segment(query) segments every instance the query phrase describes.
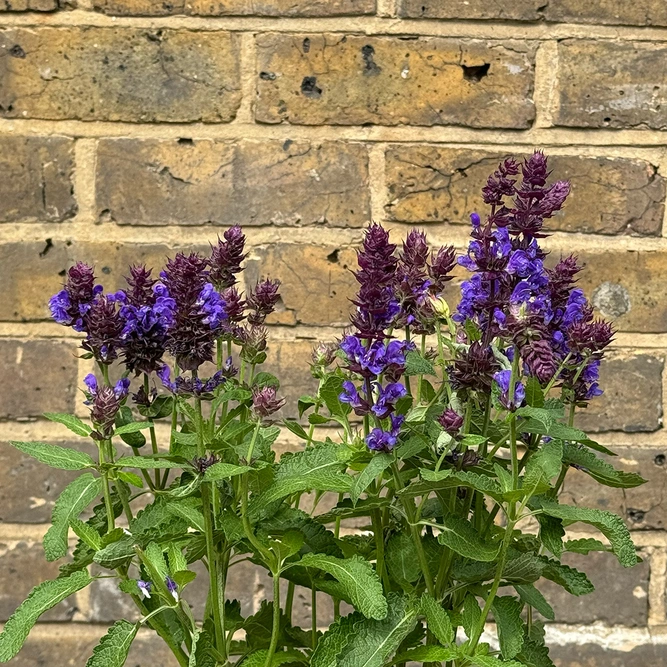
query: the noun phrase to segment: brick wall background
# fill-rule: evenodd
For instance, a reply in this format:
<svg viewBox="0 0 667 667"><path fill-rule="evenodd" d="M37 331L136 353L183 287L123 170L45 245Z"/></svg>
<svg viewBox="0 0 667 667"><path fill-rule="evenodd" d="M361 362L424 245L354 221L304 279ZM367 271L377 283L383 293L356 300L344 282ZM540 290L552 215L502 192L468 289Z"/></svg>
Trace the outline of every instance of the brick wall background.
<svg viewBox="0 0 667 667"><path fill-rule="evenodd" d="M667 439L662 424L667 342L667 244L665 223L667 98L667 6L663 0L271 0L80 0L0 0L0 439L64 440L66 434L38 418L43 411L84 411L76 388L87 367L75 357L76 340L47 319L46 301L75 257L94 262L104 283L112 289L132 259L158 263L175 248L204 248L226 224L243 223L251 246L247 282L266 272L283 280L283 301L272 323L273 363L291 401L310 388L304 359L314 341L330 339L346 319L353 280L348 270L364 223L380 220L400 234L412 224L425 226L435 242L465 244L467 215L479 205L481 183L502 155L546 148L558 177L572 179L573 195L548 244L554 255L577 250L589 265L583 283L600 313L615 320L619 333L603 374L606 393L580 422L619 452L623 464L643 474L650 484L627 492L593 486L582 473L572 473L564 491L570 499L617 511L626 519L642 549L643 565L624 572L604 554L588 558L596 594L570 601L553 589L559 620L548 629L558 667L633 667L667 664ZM0 620L5 620L34 584L55 575L54 565L45 565L40 543L55 498L70 477L35 464L12 448L0 446ZM113 588L101 582L50 612L13 665L82 665L107 623L126 611ZM265 581L253 570L238 569L230 588L249 611L263 597ZM128 665L170 664L158 643L141 634Z"/></svg>

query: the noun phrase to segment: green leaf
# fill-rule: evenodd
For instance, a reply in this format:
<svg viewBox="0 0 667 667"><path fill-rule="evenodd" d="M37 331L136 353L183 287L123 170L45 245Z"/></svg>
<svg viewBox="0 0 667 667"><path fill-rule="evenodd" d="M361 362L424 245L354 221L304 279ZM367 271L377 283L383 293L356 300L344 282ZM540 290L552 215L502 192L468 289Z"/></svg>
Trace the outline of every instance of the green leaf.
<svg viewBox="0 0 667 667"><path fill-rule="evenodd" d="M550 410L544 408L527 406L518 409L515 413L516 415L530 419L540 423L548 432L555 422L556 421L553 414Z"/></svg>
<svg viewBox="0 0 667 667"><path fill-rule="evenodd" d="M589 594L593 592L595 588L588 578L585 573L579 571L574 568L544 557L542 559L545 565L543 572L543 576L564 588L569 593L575 596L580 596Z"/></svg>
<svg viewBox="0 0 667 667"><path fill-rule="evenodd" d="M390 574L399 584L414 583L420 578L422 574L416 549L413 541L409 535L405 533L400 532L393 535L387 542L385 556L386 564Z"/></svg>
<svg viewBox="0 0 667 667"><path fill-rule="evenodd" d="M250 506L250 514L254 515L273 502L291 494L309 490L346 492L350 490L352 483L352 478L343 472L346 466L345 462L349 456L349 450L336 444L327 442L316 445L298 453L290 454L284 454L276 468L276 473L273 484L257 497L253 497Z"/></svg>
<svg viewBox="0 0 667 667"><path fill-rule="evenodd" d="M122 667L125 663L127 659L131 645L139 629L139 624L134 624L124 620L119 620L111 627L106 635L101 639L99 644L93 650L93 654L87 662L85 667Z"/></svg>
<svg viewBox="0 0 667 667"><path fill-rule="evenodd" d="M514 584L514 587L523 602L537 610L542 616L551 621L555 620L555 612L543 595L533 584Z"/></svg>
<svg viewBox="0 0 667 667"><path fill-rule="evenodd" d="M477 654L470 658L471 664L477 667L524 667L522 664L514 660L504 661L493 656Z"/></svg>
<svg viewBox="0 0 667 667"><path fill-rule="evenodd" d="M361 616L358 614L352 614L340 618L330 626L328 630L319 641L312 655L311 662L311 667L338 667L338 663L337 658L352 640L354 635L354 624Z"/></svg>
<svg viewBox="0 0 667 667"><path fill-rule="evenodd" d="M161 581L164 581L167 577L169 573L164 557L163 547L155 542L150 542L144 550L145 557L159 576Z"/></svg>
<svg viewBox="0 0 667 667"><path fill-rule="evenodd" d="M536 377L532 376L527 379L525 390L525 399L528 406L539 408L544 407L544 394L539 381Z"/></svg>
<svg viewBox="0 0 667 667"><path fill-rule="evenodd" d="M455 636L450 617L440 604L432 597L424 592L420 602L420 611L426 618L429 630L443 646L448 646L453 644ZM440 660L449 660L452 658L440 658ZM419 659L413 658L415 660L420 661Z"/></svg>
<svg viewBox="0 0 667 667"><path fill-rule="evenodd" d="M127 444L135 448L142 448L146 443L146 438L141 432L134 432L132 433L121 434L121 439ZM126 424L134 423L134 417L130 408L126 406L122 406L117 413L115 420L115 427L118 428Z"/></svg>
<svg viewBox="0 0 667 667"><path fill-rule="evenodd" d="M171 501L166 506L167 511L174 515L182 518L187 521L188 525L203 533L205 532L205 524L203 515L200 509L200 503L198 499L188 498L187 499Z"/></svg>
<svg viewBox="0 0 667 667"><path fill-rule="evenodd" d="M437 472L426 469L420 469L420 475L425 482L414 482L404 489L401 493L412 496L419 495L424 495L431 491L437 491L460 487L471 488L498 501L503 501L503 491L499 483L492 477L469 471L456 471L452 469L441 470Z"/></svg>
<svg viewBox="0 0 667 667"><path fill-rule="evenodd" d="M101 490L101 480L90 473L84 473L65 488L55 503L52 514L52 525L47 532L43 541L44 550L48 561L53 561L66 555L68 546L68 531L70 523L73 519L78 518L79 514L94 500Z"/></svg>
<svg viewBox="0 0 667 667"><path fill-rule="evenodd" d="M366 617L378 620L384 619L387 614L387 602L384 597L382 585L377 574L369 562L360 557L354 557L347 560L321 554L310 553L305 555L298 563L299 566L317 568L331 575L339 582L354 606Z"/></svg>
<svg viewBox="0 0 667 667"><path fill-rule="evenodd" d="M639 474L622 471L615 468L610 464L600 459L590 450L571 445L566 445L564 453L564 463L577 466L578 469L587 474L599 483L612 488L634 488L647 482Z"/></svg>
<svg viewBox="0 0 667 667"><path fill-rule="evenodd" d="M308 434L298 421L295 420L287 419L282 422L287 429L298 437L304 440L308 440L309 438Z"/></svg>
<svg viewBox="0 0 667 667"><path fill-rule="evenodd" d="M342 377L335 375L329 375L320 388L320 396L326 405L331 414L338 417L346 417L349 413L351 409L349 405L341 402L339 396L343 390L342 384L344 380Z"/></svg>
<svg viewBox="0 0 667 667"><path fill-rule="evenodd" d="M164 469L183 468L185 462L173 460L169 458L146 456L127 456L117 460L115 464L118 467L128 467L140 469Z"/></svg>
<svg viewBox="0 0 667 667"><path fill-rule="evenodd" d="M45 413L44 416L51 421L63 424L71 431L80 436L87 437L92 433L92 428L83 422L76 416L64 413Z"/></svg>
<svg viewBox="0 0 667 667"><path fill-rule="evenodd" d="M95 462L88 454L76 450L55 445L38 442L26 442L10 441L10 444L20 451L53 468L65 470L80 470L96 466Z"/></svg>
<svg viewBox="0 0 667 667"><path fill-rule="evenodd" d="M534 493L539 490L540 485L549 486L551 480L559 474L562 468L563 448L563 443L559 440L551 440L540 447L528 460L526 467L526 472L523 481L523 487L527 492Z"/></svg>
<svg viewBox="0 0 667 667"><path fill-rule="evenodd" d="M183 554L181 549L172 542L169 544L168 551L168 555L169 569L172 575L187 570L187 562Z"/></svg>
<svg viewBox="0 0 667 667"><path fill-rule="evenodd" d="M338 660L337 667L381 667L385 662L398 648L403 640L412 630L416 624L417 612L413 605L405 598L392 593L388 598L388 612L384 620L362 619L354 625L354 632L350 641L343 650Z"/></svg>
<svg viewBox="0 0 667 667"><path fill-rule="evenodd" d="M126 483L126 484L134 486L138 488L143 488L143 480L139 476L134 473L125 471L118 471L117 474L118 479Z"/></svg>
<svg viewBox="0 0 667 667"><path fill-rule="evenodd" d="M110 569L115 569L135 556L134 541L131 536L124 535L119 539L110 543L94 554L93 561L104 567Z"/></svg>
<svg viewBox="0 0 667 667"><path fill-rule="evenodd" d="M87 586L92 580L86 570L82 570L65 577L43 582L32 590L27 598L9 618L0 634L0 662L7 662L17 655L34 624L41 615L61 602L71 595Z"/></svg>
<svg viewBox="0 0 667 667"><path fill-rule="evenodd" d="M268 519L263 521L258 528L258 534L266 533L266 539L271 535L282 534L291 530L297 530L303 535L305 540L304 553L308 551L339 557L343 554L333 533L311 517L310 515L303 511L283 505L278 512Z"/></svg>
<svg viewBox="0 0 667 667"><path fill-rule="evenodd" d="M474 595L468 593L464 600L463 610L461 616L461 623L468 638L471 638L473 633L480 623L482 615L482 611Z"/></svg>
<svg viewBox="0 0 667 667"><path fill-rule="evenodd" d="M434 365L429 360L424 358L418 351L413 350L406 353L405 368L405 375L409 376L422 375L436 375Z"/></svg>
<svg viewBox="0 0 667 667"><path fill-rule="evenodd" d="M492 608L498 631L499 643L501 652L504 658L509 660L517 656L522 649L524 640L523 623L521 616L523 605L520 601L511 596L498 596L493 602Z"/></svg>
<svg viewBox="0 0 667 667"><path fill-rule="evenodd" d="M608 547L600 541L593 538L583 538L567 541L564 545L564 551L587 555L591 552L604 552L609 551Z"/></svg>
<svg viewBox="0 0 667 667"><path fill-rule="evenodd" d="M565 531L561 520L550 516L541 515L537 517L540 528L539 536L545 548L549 550L555 556L560 559L563 551L563 539Z"/></svg>
<svg viewBox="0 0 667 667"><path fill-rule="evenodd" d="M569 522L583 522L600 530L610 542L612 550L623 567L632 567L638 563L636 551L629 532L623 520L618 516L610 512L590 508L561 505L553 501L545 501L541 503L543 513Z"/></svg>
<svg viewBox="0 0 667 667"><path fill-rule="evenodd" d="M206 470L204 477L205 481L216 481L228 479L234 476L245 473L253 469L248 466L239 466L222 462L214 464Z"/></svg>
<svg viewBox="0 0 667 667"><path fill-rule="evenodd" d="M454 660L461 655L456 649L443 647L434 645L430 646L424 645L405 651L394 658L390 664L415 663L429 663L431 662L440 663Z"/></svg>
<svg viewBox="0 0 667 667"><path fill-rule="evenodd" d="M370 461L357 477L355 477L350 492L350 496L355 506L361 495L374 480L387 468L393 463L393 456L387 453L377 453L372 457Z"/></svg>
<svg viewBox="0 0 667 667"><path fill-rule="evenodd" d="M74 519L69 523L75 533L87 546L96 551L102 548L102 539L97 531L93 527L79 519Z"/></svg>
<svg viewBox="0 0 667 667"><path fill-rule="evenodd" d="M135 433L142 430L147 429L153 426L153 423L149 422L130 422L132 423L125 424L115 429L114 435L119 436L127 434Z"/></svg>
<svg viewBox="0 0 667 667"><path fill-rule="evenodd" d="M282 651L274 654L270 662L268 663L268 667L279 667L286 664L298 662L301 663L308 663L308 658L302 653L295 649L287 649L287 651ZM263 667L267 666L266 662L269 652L267 649L261 649L253 653L247 657L240 663L241 667Z"/></svg>
<svg viewBox="0 0 667 667"><path fill-rule="evenodd" d="M448 547L461 556L479 561L490 562L497 558L500 548L500 544L485 540L469 522L456 515L450 514L443 517L442 524L438 526L441 531L438 537L438 542Z"/></svg>

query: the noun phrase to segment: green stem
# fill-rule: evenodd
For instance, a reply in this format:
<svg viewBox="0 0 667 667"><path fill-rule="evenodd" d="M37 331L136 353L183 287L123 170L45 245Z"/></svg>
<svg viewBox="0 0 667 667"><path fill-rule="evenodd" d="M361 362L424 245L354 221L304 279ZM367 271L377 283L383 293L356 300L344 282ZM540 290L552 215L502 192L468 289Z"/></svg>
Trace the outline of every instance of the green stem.
<svg viewBox="0 0 667 667"><path fill-rule="evenodd" d="M271 667L271 666L278 642L280 627L280 576L279 572L273 572L273 618L271 638L267 656L264 667Z"/></svg>
<svg viewBox="0 0 667 667"><path fill-rule="evenodd" d="M317 644L317 593L315 584L311 581L311 645L314 651Z"/></svg>
<svg viewBox="0 0 667 667"><path fill-rule="evenodd" d="M213 521L210 488L205 481L201 487L202 505L206 543L206 551L208 564L209 582L215 632L216 648L224 654L226 653L226 646L224 628L222 620L224 613L219 595L217 565L217 554L215 548L213 532ZM206 453L203 434L203 424L201 398L197 396L194 401L198 420L197 431L198 435L197 452L198 457L204 457Z"/></svg>
<svg viewBox="0 0 667 667"><path fill-rule="evenodd" d="M412 396L412 394L409 376L405 375L404 380L407 392L408 395ZM410 343L411 341L410 329L407 325L405 328L405 338L406 342Z"/></svg>
<svg viewBox="0 0 667 667"><path fill-rule="evenodd" d="M422 390L423 375L421 373L418 377L418 382L416 399L416 403L419 404L421 400ZM422 333L421 338L421 349L420 347L422 357L426 356L425 355L426 347L426 335Z"/></svg>
<svg viewBox="0 0 667 667"><path fill-rule="evenodd" d="M269 558L270 554L267 555L266 549L256 537L249 520L248 511L248 502L249 498L248 487L248 478L250 473L246 472L241 477L241 516L245 534L252 545L262 557ZM254 449L261 425L261 421L258 421L255 428L249 447L247 457L247 464L250 465Z"/></svg>
<svg viewBox="0 0 667 667"><path fill-rule="evenodd" d="M115 517L111 497L109 479L108 470L102 467L101 473L104 500L106 509L108 532L110 532L115 529ZM99 445L99 463L102 466L106 463L105 454L106 441L102 441Z"/></svg>
<svg viewBox="0 0 667 667"><path fill-rule="evenodd" d="M158 455L158 450L157 439L155 429L153 425L149 429L151 444L151 448L153 455ZM146 397L148 397L150 388L149 381L149 377L147 373L144 373L144 377L143 384ZM157 468L154 472L155 481L155 485L158 486L160 485L160 473Z"/></svg>

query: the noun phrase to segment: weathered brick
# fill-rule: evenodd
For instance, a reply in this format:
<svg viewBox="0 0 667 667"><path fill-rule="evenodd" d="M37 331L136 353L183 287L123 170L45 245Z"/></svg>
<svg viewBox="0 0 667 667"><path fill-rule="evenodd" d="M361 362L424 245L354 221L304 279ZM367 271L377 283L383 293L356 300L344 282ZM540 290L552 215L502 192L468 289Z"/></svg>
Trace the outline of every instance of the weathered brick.
<svg viewBox="0 0 667 667"><path fill-rule="evenodd" d="M574 597L556 584L547 580L541 581L539 587L555 610L557 623L584 624L599 622L608 625L621 625L629 627L646 625L648 616L648 595L649 563L647 559L633 568L623 568L612 553L596 552L586 556L577 554L564 554L562 562L586 573L596 589L593 593L580 597Z"/></svg>
<svg viewBox="0 0 667 667"><path fill-rule="evenodd" d="M0 0L0 12L41 11L53 11L58 9L60 5L59 0Z"/></svg>
<svg viewBox="0 0 667 667"><path fill-rule="evenodd" d="M4 136L0 139L0 170L3 175L0 185L0 222L22 222L26 221L55 222L63 221L74 216L77 208L73 193L73 185L72 181L74 164L73 154L74 142L70 139L55 137L32 137Z"/></svg>
<svg viewBox="0 0 667 667"><path fill-rule="evenodd" d="M88 626L72 625L67 633L62 631L62 626L52 628L45 624L36 626L17 657L12 660L12 667L84 667L94 648L107 630L106 626ZM178 667L178 662L165 644L154 632L147 630L140 630L139 634L132 644L129 656L125 663L126 667L153 667L158 664L162 667Z"/></svg>
<svg viewBox="0 0 667 667"><path fill-rule="evenodd" d="M76 351L73 344L55 341L41 340L30 340L24 341L9 339L0 340L0 386L12 389L3 391L3 398L0 404L0 419L41 416L44 412L69 412L73 411L77 379L77 366Z"/></svg>
<svg viewBox="0 0 667 667"><path fill-rule="evenodd" d="M657 173L657 167L644 161L612 158L551 155L550 164L554 178L570 180L572 191L564 209L545 224L552 230L608 234L660 235L664 213L665 179ZM385 208L390 219L412 223L440 222L469 224L469 213L486 210L480 193L489 175L505 155L500 152L456 149L425 145L396 145L387 149L386 162L388 202Z"/></svg>
<svg viewBox="0 0 667 667"><path fill-rule="evenodd" d="M659 130L667 128L667 75L664 64L667 53L667 47L664 43L563 40L558 43L558 77L559 81L558 102L554 117L554 125L577 127L646 128Z"/></svg>
<svg viewBox="0 0 667 667"><path fill-rule="evenodd" d="M96 178L98 212L103 219L110 219L121 224L197 224L294 225L327 224L333 226L361 226L369 219L368 160L366 147L355 143L286 141L229 143L212 141L141 141L122 139L100 141Z"/></svg>
<svg viewBox="0 0 667 667"><path fill-rule="evenodd" d="M261 276L269 275L281 278L281 304L273 318L283 324L303 324L322 325L347 323L351 307L350 300L357 284L351 271L356 265L356 254L353 248L332 246L289 244L271 244L254 250L248 262L245 274L247 288L252 287Z"/></svg>
<svg viewBox="0 0 667 667"><path fill-rule="evenodd" d="M642 354L628 358L608 359L602 362L600 373L600 384L604 391L603 395L590 402L589 407L577 415L576 422L579 427L590 432L610 431L641 432L652 432L662 427L662 373L664 365L663 359L655 356Z"/></svg>
<svg viewBox="0 0 667 667"><path fill-rule="evenodd" d="M524 21L538 21L622 25L649 25L662 26L667 25L667 9L661 0L645 0L641 2L617 2L613 0L559 0L555 2L544 2L544 0L501 0L491 3L480 0L471 0L464 2L457 0L403 0L401 15L410 18L482 19Z"/></svg>
<svg viewBox="0 0 667 667"><path fill-rule="evenodd" d="M262 0L258 2L251 0L233 0L226 2L212 2L208 0L175 0L171 2L156 2L152 0L94 0L94 8L107 14L114 15L175 15L180 14L206 16L245 15L276 16L323 16L360 15L373 13L375 6L375 0Z"/></svg>
<svg viewBox="0 0 667 667"><path fill-rule="evenodd" d="M25 599L33 588L42 582L57 577L59 570L59 563L47 563L44 558L44 552L41 543L23 541L0 543L0 576L7 585L3 586L0 596L0 621L6 621L16 609ZM74 598L70 597L57 605L41 617L43 621L69 621L77 610Z"/></svg>
<svg viewBox="0 0 667 667"><path fill-rule="evenodd" d="M616 328L620 331L655 333L667 331L667 286L664 277L667 266L667 253L648 251L616 251L612 249L602 252L577 252L574 247L571 251L576 253L587 268L579 274L579 285L591 299L599 314L613 321Z"/></svg>
<svg viewBox="0 0 667 667"><path fill-rule="evenodd" d="M557 667L646 667L667 664L667 644L656 643L637 646L629 645L628 650L614 649L607 649L602 646L590 643L575 643L566 645L556 645L551 648L550 655Z"/></svg>
<svg viewBox="0 0 667 667"><path fill-rule="evenodd" d="M6 523L49 523L54 502L66 485L76 477L78 473L50 468L4 442L0 442L0 468L3 472L0 488L0 521ZM74 442L58 442L59 445L81 450L93 455L97 449L91 442L89 446L85 440Z"/></svg>
<svg viewBox="0 0 667 667"><path fill-rule="evenodd" d="M320 124L438 125L453 124L481 127L525 128L530 126L535 114L532 98L535 48L534 43L425 38L403 40L397 37L365 37L361 36L264 34L258 37L258 96L256 110L256 120L267 123Z"/></svg>
<svg viewBox="0 0 667 667"><path fill-rule="evenodd" d="M0 85L0 116L10 118L74 119L143 122L226 122L233 119L240 102L238 54L238 38L226 32L196 32L185 30L97 28L44 28L4 30L0 34Z"/></svg>
<svg viewBox="0 0 667 667"><path fill-rule="evenodd" d="M592 507L611 511L623 517L632 530L664 530L667 525L667 503L664 499L667 488L667 449L642 447L611 447L618 456L605 459L617 468L637 473L647 480L647 484L631 489L621 490L600 485L584 472L572 469L568 472L561 497L562 502ZM578 529L583 527L582 523L578 525Z"/></svg>

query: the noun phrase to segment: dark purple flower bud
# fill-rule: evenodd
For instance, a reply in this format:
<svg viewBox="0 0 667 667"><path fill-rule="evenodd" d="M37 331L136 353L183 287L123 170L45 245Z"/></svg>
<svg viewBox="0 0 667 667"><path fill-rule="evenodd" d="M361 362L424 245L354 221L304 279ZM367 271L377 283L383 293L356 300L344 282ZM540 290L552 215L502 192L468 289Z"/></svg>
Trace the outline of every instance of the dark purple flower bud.
<svg viewBox="0 0 667 667"><path fill-rule="evenodd" d="M464 418L451 408L447 408L438 419L438 421L445 431L453 437L458 434L464 423Z"/></svg>
<svg viewBox="0 0 667 667"><path fill-rule="evenodd" d="M185 397L193 395L203 397L210 397L210 394L219 386L226 381L226 370L219 370L210 378L205 380L195 377L177 376L173 382L171 379L171 370L166 364L157 371L157 374L165 388L174 394Z"/></svg>
<svg viewBox="0 0 667 667"><path fill-rule="evenodd" d="M51 297L49 303L53 319L57 322L66 326L71 326L77 331L84 331L84 323L83 318L88 311L94 299L102 290L102 285L95 285L94 269L83 262L78 262L68 270L67 277L63 290Z"/></svg>
<svg viewBox="0 0 667 667"><path fill-rule="evenodd" d="M256 414L263 418L268 417L282 408L285 403L285 399L278 399L275 387L253 388L253 408Z"/></svg>
<svg viewBox="0 0 667 667"><path fill-rule="evenodd" d="M147 393L143 385L139 387L136 393L132 394L132 399L136 405L145 408L149 408L157 397L157 392L155 388L153 388Z"/></svg>
<svg viewBox="0 0 667 667"><path fill-rule="evenodd" d="M149 599L151 596L152 584L150 581L138 580L137 585L144 599Z"/></svg>
<svg viewBox="0 0 667 667"><path fill-rule="evenodd" d="M446 246L439 249L437 254L431 256L431 262L428 268L428 272L432 280L432 284L431 291L436 294L440 293L444 290L446 283L453 279L451 273L457 264L456 259L456 252L454 246Z"/></svg>
<svg viewBox="0 0 667 667"><path fill-rule="evenodd" d="M406 267L421 269L426 267L429 251L425 233L419 230L413 229L408 234L404 242L400 260Z"/></svg>
<svg viewBox="0 0 667 667"><path fill-rule="evenodd" d="M546 183L547 179L549 175L547 158L542 151L535 151L529 158L525 159L521 169L522 171L524 187L528 188L543 187Z"/></svg>
<svg viewBox="0 0 667 667"><path fill-rule="evenodd" d="M521 355L525 363L525 369L529 375L536 377L542 383L550 382L557 370L559 365L555 357L553 348L549 341L543 339L530 342L530 343L521 349Z"/></svg>
<svg viewBox="0 0 667 667"><path fill-rule="evenodd" d="M246 302L241 296L235 287L230 287L221 291L221 295L226 305L227 317L230 323L239 323L245 319L245 312Z"/></svg>
<svg viewBox="0 0 667 667"><path fill-rule="evenodd" d="M571 350L589 354L597 355L603 351L613 340L615 332L611 324L602 320L596 320L591 322L583 321L574 322L567 332L568 344Z"/></svg>
<svg viewBox="0 0 667 667"><path fill-rule="evenodd" d="M267 344L268 332L266 328L262 326L252 326L248 328L240 330L240 339L242 347L241 354L241 358L247 362L253 364L263 363L265 361Z"/></svg>
<svg viewBox="0 0 667 667"><path fill-rule="evenodd" d="M266 279L259 282L251 293L248 299L248 305L252 311L248 316L248 321L251 325L258 326L264 324L266 317L274 311L276 305L280 299L279 289L281 284L279 280Z"/></svg>
<svg viewBox="0 0 667 667"><path fill-rule="evenodd" d="M516 180L509 177L519 174L519 165L514 159L509 158L500 164L497 170L489 177L486 185L482 190L484 202L489 205L496 206L502 206L504 198L515 194L515 185Z"/></svg>
<svg viewBox="0 0 667 667"><path fill-rule="evenodd" d="M219 458L213 454L209 454L209 455L202 457L195 458L192 462L193 466L199 474L204 474L206 470L219 461Z"/></svg>
<svg viewBox="0 0 667 667"><path fill-rule="evenodd" d="M500 394L499 399L502 405L508 409L513 411L520 407L525 398L525 388L521 382L516 380L514 381L513 396L510 397L511 370L503 370L496 373L493 378L500 390Z"/></svg>
<svg viewBox="0 0 667 667"><path fill-rule="evenodd" d="M92 353L95 359L101 363L108 364L116 359L123 343L122 336L124 325L118 306L124 300L124 293L120 292L115 295L98 295L91 304L84 317L84 325L87 335L82 344L83 348Z"/></svg>
<svg viewBox="0 0 667 667"><path fill-rule="evenodd" d="M556 212L560 210L570 193L571 187L569 182L565 181L558 181L549 188L541 202L541 213L543 218L550 218Z"/></svg>
<svg viewBox="0 0 667 667"><path fill-rule="evenodd" d="M130 267L130 275L125 278L129 288L126 292L127 299L127 303L133 306L140 307L153 304L156 297L153 288L157 281L151 278L152 269L147 269L145 265L135 265Z"/></svg>
<svg viewBox="0 0 667 667"><path fill-rule="evenodd" d="M211 246L210 267L210 278L214 285L220 290L232 287L236 282L236 275L242 271L241 264L247 256L244 252L246 239L240 226L235 225L223 233L224 241L219 238L217 245Z"/></svg>
<svg viewBox="0 0 667 667"><path fill-rule="evenodd" d="M129 379L125 378L126 383L117 384L115 388L107 386L98 387L95 384L95 393L91 395L92 401L91 418L102 438L108 438L112 432L115 419L123 400L127 396L129 385ZM91 390L91 384L87 385Z"/></svg>
<svg viewBox="0 0 667 667"><path fill-rule="evenodd" d="M547 273L549 280L549 289L551 302L554 309L564 308L567 303L571 290L576 281L575 277L583 268L578 262L578 257L571 255L557 262L553 269L548 269Z"/></svg>
<svg viewBox="0 0 667 667"><path fill-rule="evenodd" d="M473 342L465 352L454 362L449 371L450 379L454 388L476 390L488 392L491 387L494 374L499 370L499 364L493 354L491 347L480 342Z"/></svg>

